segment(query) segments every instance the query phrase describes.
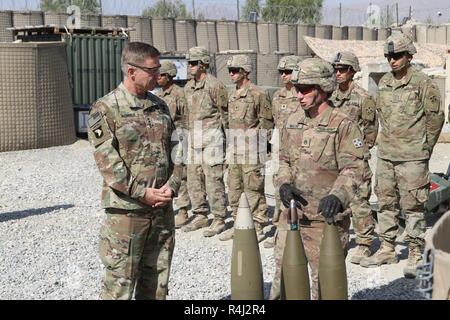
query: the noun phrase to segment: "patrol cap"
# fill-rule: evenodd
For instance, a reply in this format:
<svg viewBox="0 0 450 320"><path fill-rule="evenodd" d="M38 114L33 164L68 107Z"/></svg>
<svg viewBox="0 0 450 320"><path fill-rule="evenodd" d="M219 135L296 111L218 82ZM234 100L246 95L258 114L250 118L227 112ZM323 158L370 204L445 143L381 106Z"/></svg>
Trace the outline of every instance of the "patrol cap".
<svg viewBox="0 0 450 320"><path fill-rule="evenodd" d="M297 64L297 65L292 74L291 81L294 85L316 85L320 86L322 90L329 93L333 91L335 87L335 83L334 70L331 64L319 58L308 58Z"/></svg>
<svg viewBox="0 0 450 320"><path fill-rule="evenodd" d="M403 52L407 52L412 55L414 55L417 51L411 39L406 35L402 33L395 33L388 37L384 45L384 55L386 55Z"/></svg>
<svg viewBox="0 0 450 320"><path fill-rule="evenodd" d="M290 55L289 56L285 56L280 59L277 69L280 70L294 70L296 66L301 60L300 56Z"/></svg>
<svg viewBox="0 0 450 320"><path fill-rule="evenodd" d="M160 64L161 64L160 70L160 74L167 74L172 77L175 77L177 73L177 70L175 65L172 61L168 60L161 60Z"/></svg>
<svg viewBox="0 0 450 320"><path fill-rule="evenodd" d="M210 56L208 50L204 47L193 47L188 50L188 51L186 55L186 59L189 61L200 61L205 64L209 64L210 62Z"/></svg>
<svg viewBox="0 0 450 320"><path fill-rule="evenodd" d="M249 73L253 72L252 71L252 65L251 60L249 56L240 54L241 55L234 55L229 58L227 62L227 67L230 68L241 68L245 71Z"/></svg>
<svg viewBox="0 0 450 320"><path fill-rule="evenodd" d="M342 51L337 53L332 63L333 66L340 65L347 65L352 67L355 72L361 71L360 70L359 61L356 55L353 53L349 51Z"/></svg>

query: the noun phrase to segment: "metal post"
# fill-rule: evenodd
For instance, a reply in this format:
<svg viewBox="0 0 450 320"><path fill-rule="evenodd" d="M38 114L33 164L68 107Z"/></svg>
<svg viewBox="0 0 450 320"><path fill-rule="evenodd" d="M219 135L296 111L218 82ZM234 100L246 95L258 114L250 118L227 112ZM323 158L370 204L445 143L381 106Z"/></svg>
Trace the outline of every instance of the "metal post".
<svg viewBox="0 0 450 320"><path fill-rule="evenodd" d="M240 4L239 0L237 0L237 21L241 20L240 19Z"/></svg>
<svg viewBox="0 0 450 320"><path fill-rule="evenodd" d="M339 3L339 26L342 26L342 3Z"/></svg>
<svg viewBox="0 0 450 320"><path fill-rule="evenodd" d="M399 22L398 9L398 3L396 3L396 26L398 27L399 26Z"/></svg>
<svg viewBox="0 0 450 320"><path fill-rule="evenodd" d="M195 4L195 0L192 0L193 15L194 20L196 17Z"/></svg>
<svg viewBox="0 0 450 320"><path fill-rule="evenodd" d="M409 19L413 18L412 17L412 6L409 6Z"/></svg>
<svg viewBox="0 0 450 320"><path fill-rule="evenodd" d="M389 9L389 5L388 3L386 10L386 27L390 27L390 22Z"/></svg>

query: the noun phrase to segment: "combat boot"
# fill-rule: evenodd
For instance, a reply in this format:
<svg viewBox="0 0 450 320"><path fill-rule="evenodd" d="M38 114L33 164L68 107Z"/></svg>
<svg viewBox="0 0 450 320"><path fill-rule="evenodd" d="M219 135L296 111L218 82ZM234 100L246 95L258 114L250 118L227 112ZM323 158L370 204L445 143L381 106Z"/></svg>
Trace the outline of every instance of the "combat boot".
<svg viewBox="0 0 450 320"><path fill-rule="evenodd" d="M200 214L196 214L195 218L189 223L183 226L181 229L184 232L189 232L197 230L208 226L208 218L204 215Z"/></svg>
<svg viewBox="0 0 450 320"><path fill-rule="evenodd" d="M209 227L209 228L204 231L203 234L204 237L211 237L220 233L225 229L225 223L223 219L221 218L215 218Z"/></svg>
<svg viewBox="0 0 450 320"><path fill-rule="evenodd" d="M360 266L365 267L370 267L379 266L383 264L393 264L398 263L398 259L396 255L395 250L394 244L391 244L383 241L381 247L372 256L361 259Z"/></svg>
<svg viewBox="0 0 450 320"><path fill-rule="evenodd" d="M360 263L362 259L369 257L371 254L371 252L369 246L363 245L358 245L356 249L356 251L352 256L350 260L351 263L358 264Z"/></svg>
<svg viewBox="0 0 450 320"><path fill-rule="evenodd" d="M186 208L180 208L175 218L175 228L177 228L177 229L186 224L188 220L188 212Z"/></svg>
<svg viewBox="0 0 450 320"><path fill-rule="evenodd" d="M403 271L406 278L415 278L416 276L416 270L418 265L422 264L423 245L420 245L412 243L409 243L408 248L409 253L408 254L408 258L406 266Z"/></svg>
<svg viewBox="0 0 450 320"><path fill-rule="evenodd" d="M265 241L263 245L265 249L266 248L273 248L275 245L275 236L271 236L273 237L270 237Z"/></svg>
<svg viewBox="0 0 450 320"><path fill-rule="evenodd" d="M234 227L232 227L223 232L219 235L219 240L222 241L227 241L233 239L234 235Z"/></svg>

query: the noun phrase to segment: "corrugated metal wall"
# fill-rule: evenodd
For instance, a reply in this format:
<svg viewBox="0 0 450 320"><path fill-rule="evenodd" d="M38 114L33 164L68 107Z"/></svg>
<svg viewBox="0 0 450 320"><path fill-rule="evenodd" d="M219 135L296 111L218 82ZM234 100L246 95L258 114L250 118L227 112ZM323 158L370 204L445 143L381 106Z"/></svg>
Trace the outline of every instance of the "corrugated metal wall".
<svg viewBox="0 0 450 320"><path fill-rule="evenodd" d="M9 42L13 41L13 36L12 31L9 31L5 29L13 26L12 13L12 11L0 11L0 42Z"/></svg>
<svg viewBox="0 0 450 320"><path fill-rule="evenodd" d="M238 50L238 42L237 33L236 22L232 21L218 21L216 26L217 30L218 46L219 51L234 50Z"/></svg>
<svg viewBox="0 0 450 320"><path fill-rule="evenodd" d="M296 55L298 50L297 45L297 25L293 24L278 24L278 51L283 52L287 52Z"/></svg>
<svg viewBox="0 0 450 320"><path fill-rule="evenodd" d="M253 51L247 50L230 50L228 51L220 52L215 54L216 77L226 85L230 85L233 84L230 77L227 66L227 61L232 55L242 54L250 56L252 63L252 67L253 71L250 73L249 77L253 83L257 84L257 53Z"/></svg>
<svg viewBox="0 0 450 320"><path fill-rule="evenodd" d="M197 45L195 26L195 20L175 20L175 27L176 45L177 51L186 52L188 49Z"/></svg>
<svg viewBox="0 0 450 320"><path fill-rule="evenodd" d="M18 11L14 11L13 14L13 23L14 27L33 26L44 25L44 21L43 12L39 11L30 11L24 12Z"/></svg>
<svg viewBox="0 0 450 320"><path fill-rule="evenodd" d="M75 139L75 133L73 113L67 68L66 56L64 52L64 44L56 42L52 43L0 43L0 68L2 75L9 80L0 82L0 152L48 147L74 143ZM26 88L26 90L17 90L17 88ZM21 72L15 72L20 68Z"/></svg>
<svg viewBox="0 0 450 320"><path fill-rule="evenodd" d="M174 19L168 18L154 18L151 20L152 24L152 31L153 45L162 53L167 52L171 52L176 51L175 30L174 23Z"/></svg>
<svg viewBox="0 0 450 320"><path fill-rule="evenodd" d="M277 25L274 23L258 23L257 27L258 31L259 52L264 53L272 53L278 50L277 35Z"/></svg>
<svg viewBox="0 0 450 320"><path fill-rule="evenodd" d="M82 104L89 104L113 90L122 81L121 62L121 54L123 49L127 42L126 38L118 36L92 35L83 35L72 35L71 39L66 37L68 63L73 87L73 102L75 105Z"/></svg>
<svg viewBox="0 0 450 320"><path fill-rule="evenodd" d="M128 27L137 29L134 31L129 31L130 41L139 41L144 42L149 44L153 44L151 25L151 21L150 18L137 16L127 16L127 23Z"/></svg>
<svg viewBox="0 0 450 320"><path fill-rule="evenodd" d="M237 31L239 50L249 50L258 51L258 42L257 27L256 23L250 22L237 22Z"/></svg>
<svg viewBox="0 0 450 320"><path fill-rule="evenodd" d="M211 53L216 53L218 50L218 43L216 25L216 21L197 21L196 28L197 44L206 48Z"/></svg>

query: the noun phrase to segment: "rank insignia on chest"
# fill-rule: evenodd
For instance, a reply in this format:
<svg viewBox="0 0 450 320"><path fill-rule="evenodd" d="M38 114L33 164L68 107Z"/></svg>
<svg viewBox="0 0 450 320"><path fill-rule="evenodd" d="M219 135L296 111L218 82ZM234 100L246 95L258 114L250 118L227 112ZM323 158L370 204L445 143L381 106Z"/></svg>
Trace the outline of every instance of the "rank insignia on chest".
<svg viewBox="0 0 450 320"><path fill-rule="evenodd" d="M310 139L308 138L304 138L302 142L302 147L309 147L310 145Z"/></svg>
<svg viewBox="0 0 450 320"><path fill-rule="evenodd" d="M103 132L101 128L99 128L93 131L96 138L98 139L102 137L103 136Z"/></svg>
<svg viewBox="0 0 450 320"><path fill-rule="evenodd" d="M363 143L361 139L357 138L353 140L354 147L355 146L358 150L358 148L362 148L363 147Z"/></svg>

